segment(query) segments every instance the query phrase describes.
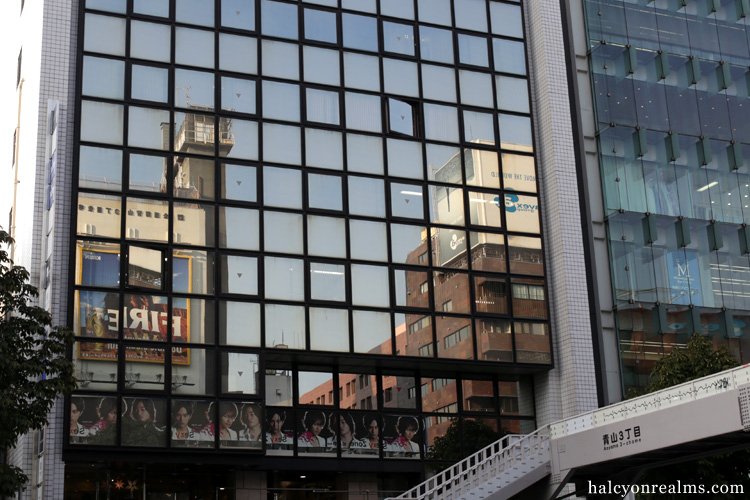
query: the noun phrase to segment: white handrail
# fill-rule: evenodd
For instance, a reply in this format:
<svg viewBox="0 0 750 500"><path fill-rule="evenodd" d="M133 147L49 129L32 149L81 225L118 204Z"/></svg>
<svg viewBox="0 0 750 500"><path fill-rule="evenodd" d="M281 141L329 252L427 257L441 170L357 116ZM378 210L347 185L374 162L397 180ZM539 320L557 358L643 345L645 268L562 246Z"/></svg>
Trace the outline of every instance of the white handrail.
<svg viewBox="0 0 750 500"><path fill-rule="evenodd" d="M533 454L541 452L549 438L549 426L544 426L527 435L508 435L448 468L417 486L395 498L399 499L424 500L430 500L439 497L451 500L486 482L503 471L513 467Z"/></svg>

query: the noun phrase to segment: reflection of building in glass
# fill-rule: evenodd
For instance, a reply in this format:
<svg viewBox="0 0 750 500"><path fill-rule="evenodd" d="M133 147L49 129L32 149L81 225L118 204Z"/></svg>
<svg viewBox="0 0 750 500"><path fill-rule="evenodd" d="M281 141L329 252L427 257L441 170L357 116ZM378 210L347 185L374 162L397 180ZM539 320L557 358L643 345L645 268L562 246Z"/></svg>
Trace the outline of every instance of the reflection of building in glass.
<svg viewBox="0 0 750 500"><path fill-rule="evenodd" d="M236 498L275 495L302 500L308 490L338 489L350 494L403 490L443 464L428 453L450 424L480 420L499 432L523 432L597 405L580 230L580 210L570 199L577 177L559 164L572 157L564 119L548 120L568 104L544 100L569 95L561 78L549 89L547 74L560 76L564 59L547 52L564 48L559 25L525 31L548 3L487 0L294 2L289 0L138 1L96 0L69 2L26 2L21 21L40 25L51 34L72 33L72 43L22 65L24 107L33 119L20 122L18 207L13 210L18 262L29 267L45 308L77 333L72 353L80 388L56 407L54 421L71 431L47 440L38 432L19 445L20 456L41 456L45 468L24 495L29 498L119 497L118 484L131 485L128 496L170 495L218 498L239 487ZM69 78L43 78L39 68L62 67ZM695 297L692 276L671 289Z"/></svg>

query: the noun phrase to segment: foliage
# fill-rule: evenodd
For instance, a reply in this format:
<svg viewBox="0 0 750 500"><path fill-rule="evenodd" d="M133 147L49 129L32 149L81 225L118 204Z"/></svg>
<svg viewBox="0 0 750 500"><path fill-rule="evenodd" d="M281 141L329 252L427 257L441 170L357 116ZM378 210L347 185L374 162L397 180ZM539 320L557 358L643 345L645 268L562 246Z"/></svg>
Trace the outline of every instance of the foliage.
<svg viewBox="0 0 750 500"><path fill-rule="evenodd" d="M73 331L63 327L52 327L51 315L42 308L34 305L34 300L38 295L36 288L28 284L29 274L25 268L13 264L5 249L14 240L4 231L0 230L0 388L0 451L9 451L20 436L31 430L40 429L47 424L47 416L58 394L71 392L75 387L72 362L65 357L68 346L73 342ZM0 496L14 497L16 491L28 481L22 470L14 465L2 463L0 467Z"/></svg>
<svg viewBox="0 0 750 500"><path fill-rule="evenodd" d="M715 350L711 340L696 333L690 340L684 349L673 349L670 353L659 360L651 373L652 381L645 392L653 392L732 368L739 364L724 346ZM677 484L678 479L683 484L705 485L710 488L713 484L742 484L745 492L750 491L750 450L740 451L648 470L639 481L642 484ZM637 498L650 500L673 498L668 494L640 494ZM745 495L717 494L711 498L728 500L746 498Z"/></svg>
<svg viewBox="0 0 750 500"><path fill-rule="evenodd" d="M428 455L429 459L456 461L471 455L477 452L501 438L505 433L499 433L483 422L478 420L463 420L462 426L457 419L452 419L450 425L443 436L436 437ZM462 451L462 440L463 442L463 454Z"/></svg>

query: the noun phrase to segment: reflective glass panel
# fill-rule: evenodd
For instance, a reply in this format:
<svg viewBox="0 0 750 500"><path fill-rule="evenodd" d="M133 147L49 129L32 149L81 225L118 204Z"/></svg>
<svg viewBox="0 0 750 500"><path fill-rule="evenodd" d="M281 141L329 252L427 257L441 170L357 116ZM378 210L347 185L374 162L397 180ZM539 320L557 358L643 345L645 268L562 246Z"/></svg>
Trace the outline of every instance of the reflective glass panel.
<svg viewBox="0 0 750 500"><path fill-rule="evenodd" d="M509 256L510 272L519 274L544 275L542 248L542 243L540 238L527 237L521 236L512 236L508 235L508 252Z"/></svg>
<svg viewBox="0 0 750 500"><path fill-rule="evenodd" d="M172 346L172 363L171 386L173 395L212 395L215 391L215 351L194 347ZM206 440L213 446L213 436Z"/></svg>
<svg viewBox="0 0 750 500"><path fill-rule="evenodd" d="M353 315L354 345L354 352L373 354L392 354L391 339L391 325L390 314L386 313L367 311L362 311L354 310Z"/></svg>
<svg viewBox="0 0 750 500"><path fill-rule="evenodd" d="M253 38L220 33L219 38L219 68L223 70L252 74L257 74L257 40Z"/></svg>
<svg viewBox="0 0 750 500"><path fill-rule="evenodd" d="M302 209L302 185L301 172L297 170L272 167L264 167L263 172L264 187L263 200L266 205L272 206Z"/></svg>
<svg viewBox="0 0 750 500"><path fill-rule="evenodd" d="M501 35L519 38L523 38L523 26L521 16L521 11L520 7L503 3L495 2L490 2L490 11L492 30L493 34Z"/></svg>
<svg viewBox="0 0 750 500"><path fill-rule="evenodd" d="M393 176L422 179L424 175L421 144L417 142L393 139L387 139L388 163L388 169L389 175Z"/></svg>
<svg viewBox="0 0 750 500"><path fill-rule="evenodd" d="M264 259L265 271L265 294L266 298L286 300L301 301L305 299L304 280L304 263L302 260L276 257L267 257Z"/></svg>
<svg viewBox="0 0 750 500"><path fill-rule="evenodd" d="M465 64L485 67L489 66L487 39L483 37L472 36L460 34L458 35L459 51L459 59L460 63Z"/></svg>
<svg viewBox="0 0 750 500"><path fill-rule="evenodd" d="M127 257L128 261L127 276L127 286L133 287L145 288L155 290L163 290L165 285L164 274L164 262L165 260L163 251L130 245L128 249Z"/></svg>
<svg viewBox="0 0 750 500"><path fill-rule="evenodd" d="M477 338L477 345L478 359L508 362L513 362L513 346L510 320L501 319L476 319L475 326Z"/></svg>
<svg viewBox="0 0 750 500"><path fill-rule="evenodd" d="M513 111L523 113L529 113L529 101L527 85L527 81L523 79L500 76L496 76L497 104L498 108L502 110Z"/></svg>
<svg viewBox="0 0 750 500"><path fill-rule="evenodd" d="M459 79L461 94L461 103L490 108L493 106L492 95L492 87L491 76L488 74L463 70L459 70ZM521 99L524 95L518 96L510 94L505 97L508 99Z"/></svg>
<svg viewBox="0 0 750 500"><path fill-rule="evenodd" d="M298 85L268 81L263 81L263 116L269 118L298 122L300 121L300 93Z"/></svg>
<svg viewBox="0 0 750 500"><path fill-rule="evenodd" d="M352 282L352 302L354 305L378 307L386 308L390 306L389 287L389 276L387 267L366 265L352 264L351 268Z"/></svg>
<svg viewBox="0 0 750 500"><path fill-rule="evenodd" d="M314 262L310 262L310 278L311 300L337 301L341 302L346 300L346 269L344 265L329 264Z"/></svg>
<svg viewBox="0 0 750 500"><path fill-rule="evenodd" d="M120 282L120 245L112 243L88 241L77 241L76 248L76 272L75 283L79 285L117 287Z"/></svg>
<svg viewBox="0 0 750 500"><path fill-rule="evenodd" d="M130 189L151 192L162 193L166 193L167 187L167 168L168 170L167 158L158 156L131 154L129 158L130 162L130 177L129 181Z"/></svg>
<svg viewBox="0 0 750 500"><path fill-rule="evenodd" d="M494 66L496 71L516 74L521 75L526 75L526 66L524 48L523 42L495 38L492 40L493 46Z"/></svg>
<svg viewBox="0 0 750 500"><path fill-rule="evenodd" d="M346 247L345 224L344 219L318 216L308 216L307 223L308 230L307 234L308 240L308 254L312 255L342 258L346 258Z"/></svg>
<svg viewBox="0 0 750 500"><path fill-rule="evenodd" d="M455 70L452 68L423 64L421 65L423 98L455 103L457 100L456 86L455 79Z"/></svg>
<svg viewBox="0 0 750 500"><path fill-rule="evenodd" d="M506 272L505 238L502 234L470 232L470 243L472 264L472 268L476 270L500 272ZM513 270L513 264L511 264L511 272L517 272Z"/></svg>
<svg viewBox="0 0 750 500"><path fill-rule="evenodd" d="M257 210L252 210L233 207L225 207L221 206L219 210L219 246L222 248L229 248L245 250L259 250L259 214Z"/></svg>
<svg viewBox="0 0 750 500"><path fill-rule="evenodd" d="M283 3L270 0L262 0L261 4L262 28L263 34L292 39L298 39L297 6L292 4Z"/></svg>
<svg viewBox="0 0 750 500"><path fill-rule="evenodd" d="M374 52L378 52L378 46L377 19L370 17L344 13L342 16L342 21L343 43L344 47L357 49Z"/></svg>
<svg viewBox="0 0 750 500"><path fill-rule="evenodd" d="M383 143L381 138L354 134L347 134L347 165L349 171L377 174L383 174Z"/></svg>
<svg viewBox="0 0 750 500"><path fill-rule="evenodd" d="M205 72L185 70L179 68L175 70L175 106L182 107L206 109L210 109L214 107L214 74Z"/></svg>
<svg viewBox="0 0 750 500"><path fill-rule="evenodd" d="M531 192L536 192L537 188L534 158L530 156L513 155L505 152L502 156L503 184L506 189Z"/></svg>
<svg viewBox="0 0 750 500"><path fill-rule="evenodd" d="M134 58L150 60L168 63L171 61L171 28L167 25L132 20L131 25L130 50L130 57Z"/></svg>
<svg viewBox="0 0 750 500"><path fill-rule="evenodd" d="M427 252L429 248L427 240L428 236L427 228L420 226L414 226L398 224L390 224L391 236L392 255L394 263L401 263L427 265L427 260L419 259L419 256Z"/></svg>
<svg viewBox="0 0 750 500"><path fill-rule="evenodd" d="M383 180L367 178L355 176L348 176L349 198L349 214L377 217L385 217L385 202L384 185Z"/></svg>
<svg viewBox="0 0 750 500"><path fill-rule="evenodd" d="M258 295L258 259L255 257L251 257L232 255L221 255L221 291L225 293L232 293L250 295Z"/></svg>
<svg viewBox="0 0 750 500"><path fill-rule="evenodd" d="M458 118L456 108L424 103L424 115L425 137L428 139L450 142L459 142L458 131Z"/></svg>
<svg viewBox="0 0 750 500"><path fill-rule="evenodd" d="M339 93L307 88L306 93L306 117L308 121L337 125L340 123L339 112Z"/></svg>
<svg viewBox="0 0 750 500"><path fill-rule="evenodd" d="M308 82L317 83L336 86L340 85L339 56L338 51L315 47L303 46L304 72L304 79Z"/></svg>
<svg viewBox="0 0 750 500"><path fill-rule="evenodd" d="M256 167L241 165L221 164L221 176L222 180L221 189L221 197L225 199L252 202L257 201L257 176Z"/></svg>
<svg viewBox="0 0 750 500"><path fill-rule="evenodd" d="M464 165L466 180L466 184L491 188L500 188L500 177L498 155L496 151L473 149L464 149Z"/></svg>
<svg viewBox="0 0 750 500"><path fill-rule="evenodd" d="M418 185L395 183L391 183L391 215L395 217L402 217L420 219L424 218L423 195L422 186Z"/></svg>
<svg viewBox="0 0 750 500"><path fill-rule="evenodd" d="M306 8L304 11L304 16L305 38L322 42L337 43L336 17L335 13L313 9Z"/></svg>
<svg viewBox="0 0 750 500"><path fill-rule="evenodd" d="M169 89L168 85L169 73L167 69L133 64L132 68L131 97L136 99L167 103L169 95Z"/></svg>
<svg viewBox="0 0 750 500"><path fill-rule="evenodd" d="M222 77L221 82L221 105L222 109L236 112L254 114L256 113L256 104L255 81L226 77Z"/></svg>
<svg viewBox="0 0 750 500"><path fill-rule="evenodd" d="M175 0L176 21L182 23L213 27L214 25L214 13L215 7L213 1L197 0Z"/></svg>
<svg viewBox="0 0 750 500"><path fill-rule="evenodd" d="M119 197L101 195L90 193L80 193L78 198L77 215L77 234L93 236L99 236L119 238L120 234L121 201Z"/></svg>
<svg viewBox="0 0 750 500"><path fill-rule="evenodd" d="M167 201L128 197L126 204L127 213L126 220L126 237L130 239L167 242L168 238L169 205Z"/></svg>
<svg viewBox="0 0 750 500"><path fill-rule="evenodd" d="M540 229L539 214L538 197L527 196L505 193L505 209L507 228L511 231L517 231L531 233L539 233Z"/></svg>
<svg viewBox="0 0 750 500"><path fill-rule="evenodd" d="M353 220L349 220L350 242L351 259L369 260L383 262L387 261L387 236L386 225L383 223L367 221Z"/></svg>
<svg viewBox="0 0 750 500"><path fill-rule="evenodd" d="M228 352L221 353L221 389L222 393L244 394L256 394L258 391L257 382L259 373L258 354L252 354Z"/></svg>
<svg viewBox="0 0 750 500"><path fill-rule="evenodd" d="M424 26L419 26L421 58L425 60L452 64L454 63L453 42L453 37L451 31Z"/></svg>
<svg viewBox="0 0 750 500"><path fill-rule="evenodd" d="M378 92L380 89L380 66L377 57L364 55L350 52L344 52L344 69L345 87L368 90Z"/></svg>
<svg viewBox="0 0 750 500"><path fill-rule="evenodd" d="M173 193L175 197L198 199L213 199L215 195L214 173L215 165L213 160L209 160L186 157L177 157L173 169L174 178L173 187Z"/></svg>
<svg viewBox="0 0 750 500"><path fill-rule="evenodd" d="M83 60L83 72L82 93L85 95L115 99L122 100L124 95L124 62L110 59L106 59L86 56Z"/></svg>
<svg viewBox="0 0 750 500"><path fill-rule="evenodd" d="M86 141L114 144L123 144L123 114L124 106L100 102L86 101L81 101L81 125L80 136L81 140Z"/></svg>
<svg viewBox="0 0 750 500"><path fill-rule="evenodd" d="M376 96L348 92L345 94L346 124L347 128L373 132L380 132L382 128L381 121L381 105L380 98Z"/></svg>
<svg viewBox="0 0 750 500"><path fill-rule="evenodd" d="M122 151L118 150L86 146L81 146L79 156L79 187L119 191L122 187Z"/></svg>
<svg viewBox="0 0 750 500"><path fill-rule="evenodd" d="M260 346L260 305L255 303L226 301L221 301L219 308L220 313L219 318L219 340L221 344L226 345Z"/></svg>
<svg viewBox="0 0 750 500"><path fill-rule="evenodd" d="M341 177L308 173L308 204L310 208L315 208L340 211L343 209L342 202L342 186Z"/></svg>
<svg viewBox="0 0 750 500"><path fill-rule="evenodd" d="M121 56L125 56L125 19L114 17L97 15L89 13L85 15L84 46L85 51Z"/></svg>
<svg viewBox="0 0 750 500"><path fill-rule="evenodd" d="M176 33L175 43L176 47L175 56L175 62L179 64L209 68L214 68L214 33L210 31L198 30L181 27L176 27L175 31Z"/></svg>
<svg viewBox="0 0 750 500"><path fill-rule="evenodd" d="M348 352L350 348L349 345L349 326L348 311L339 309L321 308L310 308L310 346L311 350Z"/></svg>
<svg viewBox="0 0 750 500"><path fill-rule="evenodd" d="M255 30L255 0L221 0L221 22L222 26L227 27L248 30Z"/></svg>
<svg viewBox="0 0 750 500"><path fill-rule="evenodd" d="M233 158L253 160L258 160L258 123L253 121L243 120L232 118L220 117L219 122L219 154L228 158Z"/></svg>
<svg viewBox="0 0 750 500"><path fill-rule="evenodd" d="M456 27L483 32L487 31L486 0L454 0L454 10Z"/></svg>
<svg viewBox="0 0 750 500"><path fill-rule="evenodd" d="M169 17L169 0L133 0L133 12L136 13L161 17Z"/></svg>
<svg viewBox="0 0 750 500"><path fill-rule="evenodd" d="M128 133L128 145L134 147L140 147L154 149L169 149L168 139L169 135L168 132L170 119L169 115L169 111L129 106Z"/></svg>
<svg viewBox="0 0 750 500"><path fill-rule="evenodd" d="M173 206L174 208L175 220L173 226L173 242L190 245L214 246L214 206L207 204L182 203L174 202Z"/></svg>
<svg viewBox="0 0 750 500"><path fill-rule="evenodd" d="M266 348L291 349L305 349L306 344L305 337L306 333L305 320L305 311L304 307L272 304L266 304L265 309L265 344ZM291 400L291 392L287 395Z"/></svg>
<svg viewBox="0 0 750 500"><path fill-rule="evenodd" d="M266 161L297 165L301 164L301 136L299 127L286 126L269 123L264 123L263 128L263 156Z"/></svg>
<svg viewBox="0 0 750 500"><path fill-rule="evenodd" d="M418 73L418 69L417 64L412 62L393 59L383 58L384 88L386 93L417 97L419 96Z"/></svg>
<svg viewBox="0 0 750 500"><path fill-rule="evenodd" d="M278 212L264 211L264 247L265 251L298 254L303 254L303 219L301 214L291 214Z"/></svg>
<svg viewBox="0 0 750 500"><path fill-rule="evenodd" d="M317 167L338 170L343 170L343 155L342 134L339 132L319 129L305 128L305 150L306 156L305 160L308 167Z"/></svg>
<svg viewBox="0 0 750 500"><path fill-rule="evenodd" d="M413 26L409 25L393 23L383 21L383 47L385 51L414 56L415 54L415 47L414 30Z"/></svg>

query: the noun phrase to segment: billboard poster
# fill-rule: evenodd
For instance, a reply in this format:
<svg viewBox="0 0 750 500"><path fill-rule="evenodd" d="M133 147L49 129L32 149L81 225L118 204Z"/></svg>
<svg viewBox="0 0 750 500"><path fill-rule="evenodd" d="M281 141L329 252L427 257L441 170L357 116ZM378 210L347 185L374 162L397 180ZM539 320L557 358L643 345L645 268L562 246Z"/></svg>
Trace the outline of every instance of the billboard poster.
<svg viewBox="0 0 750 500"><path fill-rule="evenodd" d="M385 415L383 418L384 423L383 428L383 441L384 456L388 458L419 458L422 447L422 440L420 432L421 428L418 417L411 415Z"/></svg>
<svg viewBox="0 0 750 500"><path fill-rule="evenodd" d="M125 301L121 314L118 307L118 293L99 292L79 290L76 328L76 334L85 337L99 338L103 342L82 343L77 358L89 360L117 360L117 346L105 340L117 338L121 319L124 318L122 329L124 338L164 342L168 341L168 306L166 297L141 294L124 294ZM174 307L180 304L175 303L172 309L172 330L175 340L188 342L190 334L189 329L189 304L182 307ZM144 349L138 356L127 355L125 361L163 363L163 358L156 349ZM190 348L172 347L172 364L190 365Z"/></svg>
<svg viewBox="0 0 750 500"><path fill-rule="evenodd" d="M689 305L691 304L700 306L703 305L700 283L700 274L697 251L686 249L671 251L667 253L668 263L668 277L672 304Z"/></svg>
<svg viewBox="0 0 750 500"><path fill-rule="evenodd" d="M171 447L179 447L214 448L214 427L210 418L210 402L204 401L176 400L172 402L171 425Z"/></svg>
<svg viewBox="0 0 750 500"><path fill-rule="evenodd" d="M341 412L339 415L339 429L338 440L341 451L342 457L359 458L377 457L379 455L380 443L379 437L380 431L379 418L374 414L366 414L346 412Z"/></svg>
<svg viewBox="0 0 750 500"><path fill-rule="evenodd" d="M307 410L299 420L297 430L297 445L299 454L331 455L335 453L335 436L331 435L329 424L330 420L322 410Z"/></svg>
<svg viewBox="0 0 750 500"><path fill-rule="evenodd" d="M79 396L75 395L70 398L69 407L70 421L69 440L70 444L105 445L116 445L116 430L119 413L117 406L117 398L109 396Z"/></svg>
<svg viewBox="0 0 750 500"><path fill-rule="evenodd" d="M130 446L147 446L166 447L166 401L162 399L142 398L122 398L122 444Z"/></svg>
<svg viewBox="0 0 750 500"><path fill-rule="evenodd" d="M294 411L286 408L267 408L266 415L266 429L265 434L266 454L271 455L292 455L294 446Z"/></svg>

